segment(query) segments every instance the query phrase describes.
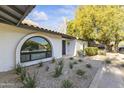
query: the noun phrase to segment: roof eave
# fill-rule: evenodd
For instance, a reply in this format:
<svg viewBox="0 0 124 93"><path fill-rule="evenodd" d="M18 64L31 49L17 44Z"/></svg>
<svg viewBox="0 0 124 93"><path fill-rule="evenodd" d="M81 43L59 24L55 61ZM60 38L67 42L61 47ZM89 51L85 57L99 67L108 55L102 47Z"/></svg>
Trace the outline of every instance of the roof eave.
<svg viewBox="0 0 124 93"><path fill-rule="evenodd" d="M31 12L34 7L35 9L35 5L31 6L33 5L30 5L23 16L22 17L19 21L16 26L19 26L26 16Z"/></svg>
<svg viewBox="0 0 124 93"><path fill-rule="evenodd" d="M35 30L39 32L43 32L51 34L59 35L63 37L62 38L72 39L76 39L76 37L70 36L62 33L51 31L53 30L50 30L38 27L34 27L33 25L30 26L26 24L20 24L19 27L31 30Z"/></svg>

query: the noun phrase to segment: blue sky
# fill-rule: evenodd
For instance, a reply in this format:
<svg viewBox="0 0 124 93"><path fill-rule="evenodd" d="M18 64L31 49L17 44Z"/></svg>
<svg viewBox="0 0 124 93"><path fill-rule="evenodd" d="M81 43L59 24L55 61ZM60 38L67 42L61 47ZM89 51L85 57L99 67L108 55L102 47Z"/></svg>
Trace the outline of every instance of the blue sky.
<svg viewBox="0 0 124 93"><path fill-rule="evenodd" d="M74 14L77 6L71 5L39 5L37 6L36 6L26 18L26 19L30 20L34 23L40 26L41 27L53 30L58 30L59 26L63 23L64 19L70 20L75 18L74 17L75 15Z"/></svg>

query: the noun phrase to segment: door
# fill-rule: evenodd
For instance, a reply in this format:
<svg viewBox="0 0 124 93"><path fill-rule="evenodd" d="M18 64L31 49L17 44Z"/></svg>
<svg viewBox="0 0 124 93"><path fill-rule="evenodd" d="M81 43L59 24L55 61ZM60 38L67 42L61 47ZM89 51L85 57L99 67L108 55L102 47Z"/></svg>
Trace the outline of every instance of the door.
<svg viewBox="0 0 124 93"><path fill-rule="evenodd" d="M62 40L62 55L66 55L66 41L64 40Z"/></svg>

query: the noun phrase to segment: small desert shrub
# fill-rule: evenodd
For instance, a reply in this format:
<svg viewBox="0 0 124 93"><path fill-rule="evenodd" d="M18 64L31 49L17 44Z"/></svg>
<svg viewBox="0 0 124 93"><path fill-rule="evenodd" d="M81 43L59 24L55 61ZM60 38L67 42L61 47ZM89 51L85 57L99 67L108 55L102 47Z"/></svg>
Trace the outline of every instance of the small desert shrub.
<svg viewBox="0 0 124 93"><path fill-rule="evenodd" d="M81 57L84 56L84 51L82 50L78 50L77 52L77 56Z"/></svg>
<svg viewBox="0 0 124 93"><path fill-rule="evenodd" d="M92 65L90 64L86 64L87 69L88 68L92 68Z"/></svg>
<svg viewBox="0 0 124 93"><path fill-rule="evenodd" d="M85 51L86 55L91 56L97 55L98 53L98 48L96 47L87 47L86 49L85 47Z"/></svg>
<svg viewBox="0 0 124 93"><path fill-rule="evenodd" d="M73 63L74 64L78 64L75 60Z"/></svg>
<svg viewBox="0 0 124 93"><path fill-rule="evenodd" d="M49 71L49 66L46 66L45 70L48 71Z"/></svg>
<svg viewBox="0 0 124 93"><path fill-rule="evenodd" d="M20 77L21 81L25 81L24 80L26 77L26 69L23 69L20 74Z"/></svg>
<svg viewBox="0 0 124 93"><path fill-rule="evenodd" d="M74 58L72 57L68 58L71 60L74 60Z"/></svg>
<svg viewBox="0 0 124 93"><path fill-rule="evenodd" d="M56 67L54 72L53 77L55 77L55 78L60 76L62 73L63 65L57 65L57 67Z"/></svg>
<svg viewBox="0 0 124 93"><path fill-rule="evenodd" d="M42 61L41 64L40 62L38 67L42 67L43 65Z"/></svg>
<svg viewBox="0 0 124 93"><path fill-rule="evenodd" d="M15 70L16 70L16 74L18 74L18 75L22 72L23 68L20 64L17 64L17 66Z"/></svg>
<svg viewBox="0 0 124 93"><path fill-rule="evenodd" d="M61 61L60 59L60 62L58 62L58 65L63 65L64 64L62 59Z"/></svg>
<svg viewBox="0 0 124 93"><path fill-rule="evenodd" d="M124 67L124 64L121 64L121 67Z"/></svg>
<svg viewBox="0 0 124 93"><path fill-rule="evenodd" d="M57 62L55 58L53 58L51 62L52 63L56 63Z"/></svg>
<svg viewBox="0 0 124 93"><path fill-rule="evenodd" d="M83 62L82 59L77 60L80 62Z"/></svg>
<svg viewBox="0 0 124 93"><path fill-rule="evenodd" d="M74 85L73 84L71 81L67 80L63 80L62 83L62 88L70 88Z"/></svg>
<svg viewBox="0 0 124 93"><path fill-rule="evenodd" d="M111 64L111 60L109 59L107 59L105 60L106 64Z"/></svg>
<svg viewBox="0 0 124 93"><path fill-rule="evenodd" d="M98 53L100 55L106 55L106 52L103 50L99 50Z"/></svg>
<svg viewBox="0 0 124 93"><path fill-rule="evenodd" d="M33 77L30 77L32 76L28 73L23 82L22 82L24 86L22 87L27 88L35 88L36 86L36 75L35 73Z"/></svg>
<svg viewBox="0 0 124 93"><path fill-rule="evenodd" d="M77 75L82 76L85 74L85 71L84 71L80 69L79 68L76 72Z"/></svg>
<svg viewBox="0 0 124 93"><path fill-rule="evenodd" d="M73 69L73 63L70 62L69 65L70 69Z"/></svg>

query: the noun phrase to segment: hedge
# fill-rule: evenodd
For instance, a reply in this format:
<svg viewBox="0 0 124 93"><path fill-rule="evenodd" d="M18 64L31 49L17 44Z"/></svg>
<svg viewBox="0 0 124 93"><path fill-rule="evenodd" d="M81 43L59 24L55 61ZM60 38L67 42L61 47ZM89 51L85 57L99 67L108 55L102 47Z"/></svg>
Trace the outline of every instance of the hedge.
<svg viewBox="0 0 124 93"><path fill-rule="evenodd" d="M85 51L86 55L91 56L97 55L98 53L98 48L96 47L87 47L86 49L85 47Z"/></svg>

